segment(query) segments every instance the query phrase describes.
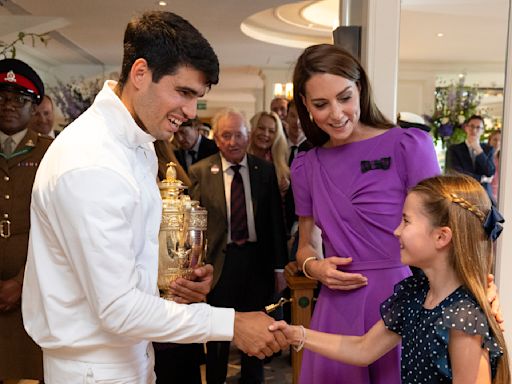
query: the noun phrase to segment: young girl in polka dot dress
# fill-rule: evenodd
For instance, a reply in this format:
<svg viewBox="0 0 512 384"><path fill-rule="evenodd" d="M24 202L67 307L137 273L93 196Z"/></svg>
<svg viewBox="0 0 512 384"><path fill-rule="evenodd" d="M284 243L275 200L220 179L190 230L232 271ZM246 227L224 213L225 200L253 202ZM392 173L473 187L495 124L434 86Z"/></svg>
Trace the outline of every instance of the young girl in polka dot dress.
<svg viewBox="0 0 512 384"><path fill-rule="evenodd" d="M348 336L328 334L305 329L301 326L290 326L283 322L274 323L270 328L283 330L288 340L297 349L304 347L333 359L359 366L367 366L402 341L401 373L402 384L413 383L510 383L510 374L504 337L486 299L487 277L492 265L493 242L501 231L502 217L492 206L486 193L479 183L468 176L435 176L421 182L409 192L404 204L402 222L394 232L400 243L402 263L422 269L396 285L394 294L381 305L381 319L364 336Z"/></svg>

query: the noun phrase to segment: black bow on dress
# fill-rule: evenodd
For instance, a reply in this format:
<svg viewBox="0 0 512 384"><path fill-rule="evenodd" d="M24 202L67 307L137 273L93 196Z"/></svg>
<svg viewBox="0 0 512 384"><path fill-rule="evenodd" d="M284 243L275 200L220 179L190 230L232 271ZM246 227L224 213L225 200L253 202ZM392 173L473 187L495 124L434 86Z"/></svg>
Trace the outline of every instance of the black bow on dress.
<svg viewBox="0 0 512 384"><path fill-rule="evenodd" d="M380 169L385 170L389 169L391 161L391 157L384 157L379 160L362 160L361 163L361 172L364 173L369 171L372 170Z"/></svg>

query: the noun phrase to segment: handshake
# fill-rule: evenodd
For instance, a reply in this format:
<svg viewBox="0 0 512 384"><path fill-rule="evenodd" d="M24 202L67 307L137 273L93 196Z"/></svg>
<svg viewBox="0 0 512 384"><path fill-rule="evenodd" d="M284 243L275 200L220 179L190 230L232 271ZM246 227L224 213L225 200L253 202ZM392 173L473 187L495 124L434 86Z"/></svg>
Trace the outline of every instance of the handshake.
<svg viewBox="0 0 512 384"><path fill-rule="evenodd" d="M290 345L298 346L303 345L304 341L302 327L298 326L291 326L282 321L277 322L272 318L262 312L236 312L235 316L234 333L233 341L238 348L250 356L255 356L261 359L288 347Z"/></svg>
<svg viewBox="0 0 512 384"><path fill-rule="evenodd" d="M298 331L300 334L300 327L292 326L287 325L284 321L277 322L272 318L263 312L236 312L235 316L233 341L238 348L250 356L255 356L262 359L266 356L270 356L274 353L286 348L290 345L299 345L295 339ZM174 296L174 301L185 304L206 301L206 297L210 290L213 277L213 267L208 264L194 269L194 278L189 280L181 278L171 284L170 291Z"/></svg>

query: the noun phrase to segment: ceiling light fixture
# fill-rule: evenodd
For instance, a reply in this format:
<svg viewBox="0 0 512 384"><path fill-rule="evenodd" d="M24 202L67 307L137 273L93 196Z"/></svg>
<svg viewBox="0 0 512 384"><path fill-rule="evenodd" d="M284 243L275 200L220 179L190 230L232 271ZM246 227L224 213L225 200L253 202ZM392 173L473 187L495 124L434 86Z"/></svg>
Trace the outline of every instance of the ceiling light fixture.
<svg viewBox="0 0 512 384"><path fill-rule="evenodd" d="M163 7L167 6L167 2L162 0L160 1L158 1L158 5Z"/></svg>
<svg viewBox="0 0 512 384"><path fill-rule="evenodd" d="M437 33L437 37L442 38L440 37L444 37L444 33L440 32L441 33Z"/></svg>

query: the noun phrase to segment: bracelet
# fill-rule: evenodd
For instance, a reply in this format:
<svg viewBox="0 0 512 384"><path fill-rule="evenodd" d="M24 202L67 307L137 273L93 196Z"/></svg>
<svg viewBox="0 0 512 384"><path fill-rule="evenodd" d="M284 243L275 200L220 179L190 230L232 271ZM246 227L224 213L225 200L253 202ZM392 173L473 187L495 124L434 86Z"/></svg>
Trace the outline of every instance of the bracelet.
<svg viewBox="0 0 512 384"><path fill-rule="evenodd" d="M305 335L305 330L304 326L300 325L302 336L300 340L298 345L293 345L293 348L295 352L298 352L302 350L304 346L305 342L305 338L306 334Z"/></svg>
<svg viewBox="0 0 512 384"><path fill-rule="evenodd" d="M309 274L306 270L306 266L307 262L313 260L317 260L317 258L316 256L312 256L305 259L302 265L302 271L305 276L310 279L315 280L316 280L314 277Z"/></svg>

